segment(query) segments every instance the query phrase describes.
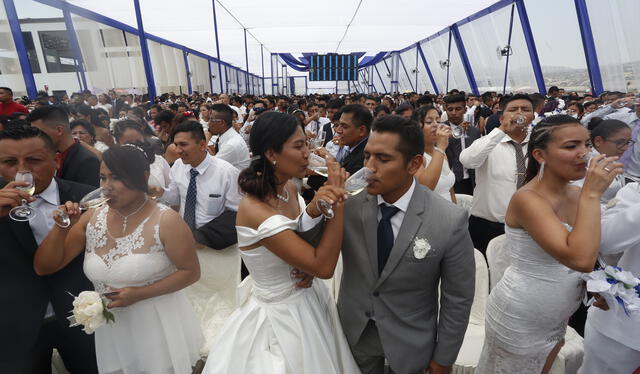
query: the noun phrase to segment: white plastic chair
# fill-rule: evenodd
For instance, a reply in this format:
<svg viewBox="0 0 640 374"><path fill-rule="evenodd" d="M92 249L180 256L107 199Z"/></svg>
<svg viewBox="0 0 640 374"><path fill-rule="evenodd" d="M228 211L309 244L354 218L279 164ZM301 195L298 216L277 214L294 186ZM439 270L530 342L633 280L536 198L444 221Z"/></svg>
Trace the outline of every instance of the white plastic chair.
<svg viewBox="0 0 640 374"><path fill-rule="evenodd" d="M183 290L193 306L194 310L201 321L205 342L200 352L202 356L207 356L212 343L226 320L235 309L237 302L237 288L240 282L240 262L240 253L237 245L233 245L221 250L204 247L197 250L201 271L201 278L196 282Z"/></svg>
<svg viewBox="0 0 640 374"><path fill-rule="evenodd" d="M342 259L342 255L340 254L337 262L333 277L329 279L322 280L327 287L330 294L333 298L335 302L337 302L339 294L341 280L343 269Z"/></svg>
<svg viewBox="0 0 640 374"><path fill-rule="evenodd" d="M462 345L452 371L455 374L472 374L477 366L484 341L485 334L484 325L485 314L487 299L489 292L489 274L485 259L481 252L474 248L474 257L476 266L475 281L475 291L473 303L471 309L469 321Z"/></svg>
<svg viewBox="0 0 640 374"><path fill-rule="evenodd" d="M583 339L572 327L568 326L565 336L565 342L554 362L549 374L576 374L582 363L584 352L584 348ZM499 282L510 263L509 249L507 244L505 235L501 235L490 241L486 253L489 267L491 290Z"/></svg>
<svg viewBox="0 0 640 374"><path fill-rule="evenodd" d="M473 197L472 195L462 194L455 194L456 200L458 205L466 209L469 215L471 214L471 209Z"/></svg>

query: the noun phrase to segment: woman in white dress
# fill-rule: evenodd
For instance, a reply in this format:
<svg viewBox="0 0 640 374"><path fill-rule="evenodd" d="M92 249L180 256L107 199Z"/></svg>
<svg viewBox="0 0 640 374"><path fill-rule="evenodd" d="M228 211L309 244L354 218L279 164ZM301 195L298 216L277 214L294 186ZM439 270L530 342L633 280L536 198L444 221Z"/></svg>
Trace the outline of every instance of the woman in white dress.
<svg viewBox="0 0 640 374"><path fill-rule="evenodd" d="M100 171L101 185L109 201L104 206L81 213L78 203L68 202L60 208L69 214L72 224L69 228L54 227L38 248L34 262L35 271L41 275L55 273L76 257L84 255L84 272L94 285L95 290L111 300L108 305L115 318L114 322L102 326L95 331L96 354L99 372L109 374L188 374L199 358L199 352L203 339L198 320L189 302L180 290L199 279L199 266L190 230L177 213L146 198L149 163L147 155L139 146L113 146L104 153Z"/></svg>
<svg viewBox="0 0 640 374"><path fill-rule="evenodd" d="M261 115L252 126L250 144L254 157L259 156L240 174L239 185L245 194L239 206L237 220L238 243L242 257L251 275L243 282L254 282L237 310L230 316L211 348L203 373L208 374L248 373L271 374L350 374L359 372L341 327L335 304L323 282L312 282L311 288L298 287L292 273L296 269L319 278L330 278L336 265L343 234L344 215L342 202L345 198L343 186L347 174L336 162L328 161L328 182L316 192L314 200L306 208L291 178L304 176L308 165L309 151L303 129L293 115L270 112ZM319 243L315 248L297 235L298 221L303 209L317 213L317 202L319 198L334 204L335 217L327 222Z"/></svg>
<svg viewBox="0 0 640 374"><path fill-rule="evenodd" d="M451 170L447 160L445 151L448 146L451 133L450 127L440 124L440 113L437 108L430 106L426 106L418 109L414 114L414 119L422 127L425 145L424 154L424 166L416 175L417 181L432 190L447 200L456 203L455 193L453 189L455 182L455 175Z"/></svg>
<svg viewBox="0 0 640 374"><path fill-rule="evenodd" d="M534 128L530 137L528 156L527 183L513 195L506 213L505 230L510 249L511 263L489 297L486 311L485 340L476 374L498 374L509 373L534 374L547 373L563 343L568 319L578 307L584 294L584 284L578 273L592 271L597 257L600 240L600 197L614 178L622 172L622 164L616 162L616 157L597 156L587 165L583 157L590 152L590 140L588 132L575 118L564 115L556 115L545 119ZM515 126L514 113L504 113L500 121L507 126ZM582 190L568 183L572 180L581 179L587 175Z"/></svg>
<svg viewBox="0 0 640 374"><path fill-rule="evenodd" d="M593 149L590 156L595 157L602 154L610 157L614 156L621 157L631 144L631 128L625 123L619 120L611 119L604 120L600 118L593 118L589 123L588 129L590 133ZM617 193L625 184L624 176L621 175L616 177L603 194L601 198L601 203L606 204L615 197ZM585 181L583 179L571 183L577 186L581 187ZM610 264L614 263L606 262Z"/></svg>

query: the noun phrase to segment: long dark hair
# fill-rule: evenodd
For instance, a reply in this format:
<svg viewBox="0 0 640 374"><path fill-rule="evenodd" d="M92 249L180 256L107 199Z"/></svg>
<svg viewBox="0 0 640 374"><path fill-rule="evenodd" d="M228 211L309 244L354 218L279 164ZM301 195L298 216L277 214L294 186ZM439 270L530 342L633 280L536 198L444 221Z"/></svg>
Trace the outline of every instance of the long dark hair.
<svg viewBox="0 0 640 374"><path fill-rule="evenodd" d="M254 123L251 130L249 143L253 158L249 166L240 173L238 180L238 184L241 190L262 200L269 196L275 196L277 183L274 166L267 159L265 153L270 149L276 152L281 152L284 144L293 134L299 125L298 120L295 116L289 114L274 112L269 112L261 115Z"/></svg>
<svg viewBox="0 0 640 374"><path fill-rule="evenodd" d="M559 114L548 117L544 119L533 128L528 144L528 150L527 155L528 159L528 163L525 176L525 183L530 181L539 173L540 165L532 155L532 152L536 149L546 149L547 146L552 137L554 131L566 125L581 125L578 119L575 118L568 115Z"/></svg>
<svg viewBox="0 0 640 374"><path fill-rule="evenodd" d="M148 190L148 181L143 172L150 172L150 157L154 157L152 149L143 149L149 145L142 142L137 145L130 144L124 145L115 145L111 147L103 153L103 161L110 171L120 179L127 188L147 192Z"/></svg>

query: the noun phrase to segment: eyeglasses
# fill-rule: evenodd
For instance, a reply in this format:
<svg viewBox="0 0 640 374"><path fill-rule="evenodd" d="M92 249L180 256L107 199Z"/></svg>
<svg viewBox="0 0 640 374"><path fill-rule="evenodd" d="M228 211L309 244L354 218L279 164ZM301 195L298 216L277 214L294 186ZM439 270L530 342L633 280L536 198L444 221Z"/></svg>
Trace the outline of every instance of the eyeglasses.
<svg viewBox="0 0 640 374"><path fill-rule="evenodd" d="M636 142L633 140L626 140L622 139L614 141L610 140L607 139L606 141L610 142L614 144L615 144L618 149L623 149L628 146L628 147L632 147Z"/></svg>
<svg viewBox="0 0 640 374"><path fill-rule="evenodd" d="M86 135L90 134L86 131L75 131L70 134L73 136L78 136Z"/></svg>

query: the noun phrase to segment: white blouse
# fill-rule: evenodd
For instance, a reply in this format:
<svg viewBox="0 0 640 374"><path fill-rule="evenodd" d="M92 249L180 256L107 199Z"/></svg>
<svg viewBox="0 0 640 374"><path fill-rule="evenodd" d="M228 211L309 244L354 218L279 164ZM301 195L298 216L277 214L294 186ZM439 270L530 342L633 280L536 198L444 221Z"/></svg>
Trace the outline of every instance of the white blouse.
<svg viewBox="0 0 640 374"><path fill-rule="evenodd" d="M434 191L448 201L452 201L451 196L450 189L454 186L455 182L455 174L451 171L446 159L444 159L440 177ZM426 168L433 158L425 152L424 155L424 165Z"/></svg>

